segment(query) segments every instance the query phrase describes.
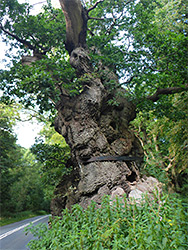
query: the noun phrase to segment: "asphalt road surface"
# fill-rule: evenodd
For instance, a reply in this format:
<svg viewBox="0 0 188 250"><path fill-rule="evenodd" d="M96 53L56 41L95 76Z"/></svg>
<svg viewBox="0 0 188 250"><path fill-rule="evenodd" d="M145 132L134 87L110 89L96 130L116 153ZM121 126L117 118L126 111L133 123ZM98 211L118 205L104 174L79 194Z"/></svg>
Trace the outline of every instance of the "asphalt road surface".
<svg viewBox="0 0 188 250"><path fill-rule="evenodd" d="M33 239L33 235L30 233L26 234L24 230L24 229L32 223L35 227L38 224L43 223L47 223L49 218L49 215L44 215L46 216L39 216L11 224L4 226L0 227L0 250L24 250L29 249L27 246L28 242L32 239Z"/></svg>

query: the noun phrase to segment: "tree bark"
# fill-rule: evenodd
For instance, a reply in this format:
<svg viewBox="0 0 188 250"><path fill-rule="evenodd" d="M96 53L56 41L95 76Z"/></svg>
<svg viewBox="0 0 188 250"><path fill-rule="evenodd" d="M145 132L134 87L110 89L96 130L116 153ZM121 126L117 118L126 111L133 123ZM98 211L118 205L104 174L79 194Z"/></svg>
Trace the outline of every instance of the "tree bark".
<svg viewBox="0 0 188 250"><path fill-rule="evenodd" d="M56 189L54 198L51 205L53 215L61 215L62 208L70 208L73 204L78 203L85 209L93 199L100 207L101 199L104 194L110 195L115 190L120 187L128 194L130 190L130 183L139 180L139 169L141 162L137 161L137 157L143 158L143 150L139 141L134 134L129 128L129 122L135 118L135 105L123 97L116 97L117 88L111 93L106 86L104 78L93 74L87 50L85 48L84 36L83 42L79 42L81 29L76 35L77 39L71 33L75 31L74 24L72 20L72 9L68 7L73 5L77 5L80 19L84 17L81 13L80 1L76 0L72 1L70 6L67 0L60 0L63 11L65 14L67 25L67 49L70 54L70 63L77 71L79 75L87 74L88 78L86 82L83 82L83 89L82 93L75 97L67 97L63 96L58 106L58 115L55 122L55 128L65 139L71 149L71 159L68 163L68 167L72 165L72 170L71 174L64 176ZM113 161L109 160L103 161L85 161L92 157L105 156L115 156L130 156L136 158L131 161ZM103 67L103 75L107 75L107 81L111 79L118 83L117 77L105 67ZM115 97L119 104L118 106L110 105L108 101ZM125 89L121 88L121 92L123 93Z"/></svg>
<svg viewBox="0 0 188 250"><path fill-rule="evenodd" d="M143 151L138 139L134 135L132 131L128 128L129 122L135 118L135 106L122 97L118 97L119 106L110 106L107 101L115 96L107 90L103 84L101 78L95 78L90 75L90 79L84 87L83 91L80 95L73 98L68 97L64 97L59 104L58 111L58 116L55 123L55 127L58 132L64 136L71 149L71 165L73 169L72 173L68 176L63 176L61 182L58 186L55 193L56 197L52 202L52 213L60 215L62 209L66 207L69 208L75 203L79 203L85 208L94 199L100 206L101 199L104 194L111 194L113 190L120 186L127 194L129 191L129 183L139 179L139 171L140 161L135 166L135 161L121 162L123 161L106 161L100 162L96 161L85 164L85 159L89 159L96 156L120 156L125 155L143 157ZM77 48L71 54L70 62L80 71L91 73L89 65L87 52L82 48Z"/></svg>
<svg viewBox="0 0 188 250"><path fill-rule="evenodd" d="M80 1L80 0L60 0L60 4L62 8L65 17L66 23L66 48L70 55L74 49L78 47L82 47L85 48L86 46L87 23L88 19L86 10L82 5Z"/></svg>

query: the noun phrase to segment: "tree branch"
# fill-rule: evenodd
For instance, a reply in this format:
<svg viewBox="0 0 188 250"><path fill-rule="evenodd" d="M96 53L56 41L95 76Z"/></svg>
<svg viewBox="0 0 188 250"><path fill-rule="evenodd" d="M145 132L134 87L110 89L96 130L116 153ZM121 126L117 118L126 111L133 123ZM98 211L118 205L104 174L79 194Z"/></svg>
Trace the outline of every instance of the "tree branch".
<svg viewBox="0 0 188 250"><path fill-rule="evenodd" d="M132 0L128 0L125 4L125 6L131 2L132 2Z"/></svg>
<svg viewBox="0 0 188 250"><path fill-rule="evenodd" d="M42 1L37 3L32 4L32 6L38 5L39 4L46 3L46 1Z"/></svg>
<svg viewBox="0 0 188 250"><path fill-rule="evenodd" d="M183 91L187 91L188 89L188 85L185 85L185 87L177 87L161 88L162 89L158 88L157 90L153 95L145 97L147 98L147 99L152 101L155 102L160 99L160 95L167 95L177 93L179 93Z"/></svg>
<svg viewBox="0 0 188 250"><path fill-rule="evenodd" d="M98 4L104 2L104 0L98 0L94 5L87 10L88 13L92 10L96 8Z"/></svg>
<svg viewBox="0 0 188 250"><path fill-rule="evenodd" d="M35 46L34 46L28 41L20 38L16 35L7 30L0 24L0 29L4 31L4 32L12 37L22 44L27 46L27 47L35 52L36 52L40 53L39 52L37 48L35 44ZM51 49L47 48L46 48L38 44L36 45L44 51L42 52L45 53ZM36 41L34 38L33 39Z"/></svg>
<svg viewBox="0 0 188 250"><path fill-rule="evenodd" d="M0 26L1 31L2 30L7 34L16 39L16 40L24 45L26 45L29 49L34 50L36 50L36 47L34 46L29 42L25 40L18 37L18 36L13 34L7 30L1 25Z"/></svg>

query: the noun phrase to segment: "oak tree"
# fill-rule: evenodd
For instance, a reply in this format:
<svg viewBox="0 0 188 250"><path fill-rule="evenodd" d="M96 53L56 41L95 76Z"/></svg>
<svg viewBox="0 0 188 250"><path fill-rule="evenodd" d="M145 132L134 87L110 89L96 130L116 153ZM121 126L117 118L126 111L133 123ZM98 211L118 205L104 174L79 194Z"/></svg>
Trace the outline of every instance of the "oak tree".
<svg viewBox="0 0 188 250"><path fill-rule="evenodd" d="M60 0L61 9L54 9L50 2L44 7L44 11L34 16L30 14L30 6L26 4L19 4L16 0L6 1L2 0L0 4L2 9L0 30L4 40L10 43L12 47L18 48L18 52L13 56L13 65L9 70L1 72L1 85L4 91L3 101L7 101L16 96L27 106L37 106L41 112L50 110L57 113L54 123L56 131L64 137L71 150L71 160L67 162L67 167L72 166L72 172L68 175L64 175L56 190L56 196L52 203L53 212L58 215L64 207L70 208L72 204L78 203L85 207L93 200L100 204L102 195L111 193L115 188L120 187L128 194L130 189L130 183L138 180L140 176L139 169L143 155L143 150L139 140L129 128L129 123L136 117L136 108L148 110L152 109L163 111L168 109L170 95L188 90L187 79L187 59L185 58L187 37L185 2L181 0L175 2L163 0L154 1L92 0L88 1L74 0Z"/></svg>

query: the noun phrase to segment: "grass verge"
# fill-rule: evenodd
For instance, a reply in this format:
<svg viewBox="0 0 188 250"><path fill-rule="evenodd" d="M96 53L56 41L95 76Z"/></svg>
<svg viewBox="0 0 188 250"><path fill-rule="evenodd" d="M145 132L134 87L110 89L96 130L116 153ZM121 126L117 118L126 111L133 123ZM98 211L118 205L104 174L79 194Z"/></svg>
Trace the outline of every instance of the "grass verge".
<svg viewBox="0 0 188 250"><path fill-rule="evenodd" d="M31 218L36 216L48 214L46 211L40 210L42 211L31 212L33 211L25 211L14 214L6 213L8 214L1 215L0 220L0 226L8 225L9 224L20 221L26 219Z"/></svg>

